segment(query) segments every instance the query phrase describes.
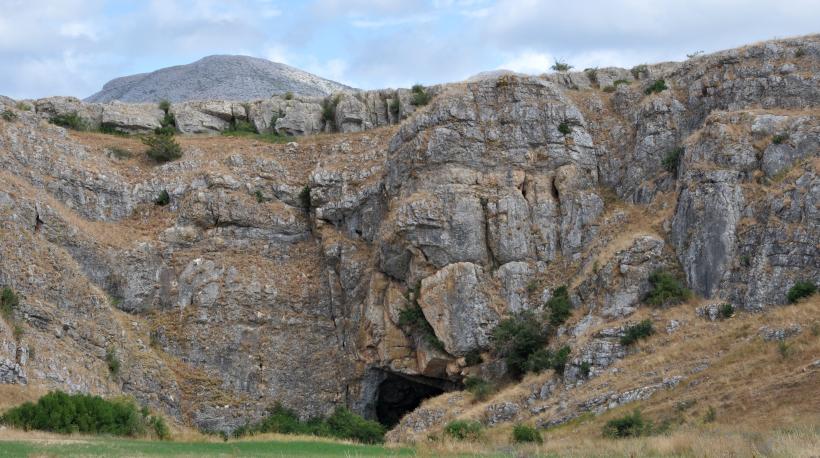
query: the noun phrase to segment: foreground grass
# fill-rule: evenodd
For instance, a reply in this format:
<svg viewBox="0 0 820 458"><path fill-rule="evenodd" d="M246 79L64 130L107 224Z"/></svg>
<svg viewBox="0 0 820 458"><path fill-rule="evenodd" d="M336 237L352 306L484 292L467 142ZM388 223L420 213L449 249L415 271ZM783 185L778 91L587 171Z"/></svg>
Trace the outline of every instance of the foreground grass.
<svg viewBox="0 0 820 458"><path fill-rule="evenodd" d="M163 456L186 457L296 457L304 456L317 457L354 457L409 456L413 455L413 449L362 445L325 441L272 441L264 440L256 441L206 442L180 442L114 439L110 438L91 438L89 439L42 441L0 441L0 457L56 456L65 457L142 457Z"/></svg>

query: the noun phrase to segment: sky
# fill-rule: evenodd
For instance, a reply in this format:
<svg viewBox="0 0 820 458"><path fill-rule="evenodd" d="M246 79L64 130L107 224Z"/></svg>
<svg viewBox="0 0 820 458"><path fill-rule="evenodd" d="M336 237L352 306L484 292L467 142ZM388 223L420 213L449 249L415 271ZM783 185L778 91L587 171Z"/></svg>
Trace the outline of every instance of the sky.
<svg viewBox="0 0 820 458"><path fill-rule="evenodd" d="M238 54L272 59L357 88L407 87L415 83L428 84L462 80L479 72L502 68L525 73L545 73L556 59L572 64L576 69L611 66L632 67L636 64L685 59L687 54L722 50L761 40L820 32L820 0L303 0L0 0L0 94L19 99L58 95L89 96L113 78L192 62L212 54Z"/></svg>

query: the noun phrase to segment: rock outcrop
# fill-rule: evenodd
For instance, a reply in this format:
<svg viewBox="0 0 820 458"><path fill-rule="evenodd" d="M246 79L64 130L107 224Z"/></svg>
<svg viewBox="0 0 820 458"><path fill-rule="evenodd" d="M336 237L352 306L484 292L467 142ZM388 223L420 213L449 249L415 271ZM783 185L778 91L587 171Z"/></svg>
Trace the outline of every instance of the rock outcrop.
<svg viewBox="0 0 820 458"><path fill-rule="evenodd" d="M574 316L552 334L573 349L561 382L567 390L605 372L628 351L619 343L626 322L642 307L652 273L660 269L679 274L698 295L733 304L737 310L758 310L786 303L786 292L797 280L820 282L820 148L820 38L814 36L770 42L633 71L614 69L533 77L505 74L430 88L431 103L414 107L411 90L336 92L330 97L280 96L250 101L190 101L170 106L183 134L214 134L246 120L260 132L303 136L288 144L267 144L255 139L180 137L183 159L159 166L137 157L116 159L110 148L141 149L135 138L70 132L41 121L74 111L91 125L135 133L153 130L165 114L153 104L85 103L69 98L42 99L29 112L2 98L0 109L14 112L18 120L0 120L0 256L0 283L20 293L21 305L11 318L26 331L21 337L0 326L0 381L106 394L130 394L200 428L226 431L260 418L268 405L278 401L307 417L327 414L339 403L376 417L385 391L420 384L424 393L453 389L470 373L499 379L505 367L488 352L493 326L511 314L540 308L560 285L568 285ZM554 379L530 388L531 400L494 406L486 415L493 425L537 412L546 424L558 424L586 411L600 411L675 386L678 378L598 393L580 405L569 405ZM422 432L448 417L449 413L425 409L403 419L394 435ZM109 375L104 357L113 348L124 365L121 375ZM166 207L154 203L164 190L170 198ZM646 91L661 79L667 90ZM23 357L30 347L50 350Z"/></svg>

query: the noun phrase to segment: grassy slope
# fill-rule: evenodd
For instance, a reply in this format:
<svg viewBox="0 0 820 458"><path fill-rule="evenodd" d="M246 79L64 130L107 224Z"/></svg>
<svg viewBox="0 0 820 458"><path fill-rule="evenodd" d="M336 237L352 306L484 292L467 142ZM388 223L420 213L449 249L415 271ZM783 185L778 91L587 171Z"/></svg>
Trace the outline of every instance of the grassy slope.
<svg viewBox="0 0 820 458"><path fill-rule="evenodd" d="M0 441L0 457L43 456L123 457L144 456L207 457L230 456L255 457L306 456L316 457L329 456L406 456L412 454L412 450L405 448L389 448L318 440L278 441L262 440L256 441L206 442L167 442L105 438L89 438L74 440L54 440L50 441L30 440Z"/></svg>

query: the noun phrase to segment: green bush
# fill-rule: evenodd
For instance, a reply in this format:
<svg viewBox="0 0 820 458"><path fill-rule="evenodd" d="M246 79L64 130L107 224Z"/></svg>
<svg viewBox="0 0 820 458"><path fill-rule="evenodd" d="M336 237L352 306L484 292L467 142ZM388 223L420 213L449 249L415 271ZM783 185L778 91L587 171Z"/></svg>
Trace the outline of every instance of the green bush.
<svg viewBox="0 0 820 458"><path fill-rule="evenodd" d="M585 73L590 81L593 85L598 85L598 81L597 76L598 69L599 68L596 67L592 68L588 68L584 70Z"/></svg>
<svg viewBox="0 0 820 458"><path fill-rule="evenodd" d="M777 134L772 137L772 143L778 145L783 143L787 141L789 137L785 134Z"/></svg>
<svg viewBox="0 0 820 458"><path fill-rule="evenodd" d="M640 79L640 76L644 73L646 73L648 68L646 64L642 64L634 67L630 70L631 74L632 74L634 79Z"/></svg>
<svg viewBox="0 0 820 458"><path fill-rule="evenodd" d="M5 109L0 116L1 117L6 121L9 122L13 122L17 120L18 116L15 112Z"/></svg>
<svg viewBox="0 0 820 458"><path fill-rule="evenodd" d="M519 376L530 370L528 360L531 355L543 347L548 341L548 337L539 319L532 312L524 311L511 317L502 320L496 328L491 332L491 341L494 353L505 359L508 368L513 375Z"/></svg>
<svg viewBox="0 0 820 458"><path fill-rule="evenodd" d="M583 361L580 366L580 371L581 375L585 378L589 377L591 370L591 365L588 361Z"/></svg>
<svg viewBox="0 0 820 458"><path fill-rule="evenodd" d="M418 292L421 287L417 286L415 292L412 303L406 308L400 311L399 316L399 326L404 329L410 332L414 332L419 334L433 347L444 352L444 345L436 335L434 330L424 315L422 310L418 303Z"/></svg>
<svg viewBox="0 0 820 458"><path fill-rule="evenodd" d="M164 112L166 114L170 112L171 104L171 102L165 99L162 99L158 104L158 108Z"/></svg>
<svg viewBox="0 0 820 458"><path fill-rule="evenodd" d="M333 97L326 97L322 102L322 119L327 125L335 126L335 115L336 109L342 95L337 95Z"/></svg>
<svg viewBox="0 0 820 458"><path fill-rule="evenodd" d="M557 327L565 323L572 313L572 306L566 285L562 285L555 290L552 297L547 301L546 306L549 312L550 325Z"/></svg>
<svg viewBox="0 0 820 458"><path fill-rule="evenodd" d="M658 270L649 275L649 281L652 287L645 299L647 303L657 307L678 304L690 298L692 294L677 278L670 273L662 270Z"/></svg>
<svg viewBox="0 0 820 458"><path fill-rule="evenodd" d="M117 376L119 373L121 365L120 361L117 355L116 351L113 347L109 347L106 352L106 362L110 372L113 376Z"/></svg>
<svg viewBox="0 0 820 458"><path fill-rule="evenodd" d="M481 355L481 351L477 349L470 350L465 356L465 362L467 366L474 366L482 363L483 359Z"/></svg>
<svg viewBox="0 0 820 458"><path fill-rule="evenodd" d="M668 87L663 79L659 79L654 81L652 85L651 85L644 91L646 95L654 93L659 93L664 90L668 89Z"/></svg>
<svg viewBox="0 0 820 458"><path fill-rule="evenodd" d="M311 189L309 185L305 185L298 196L301 204L304 209L310 210L312 205L311 194Z"/></svg>
<svg viewBox="0 0 820 458"><path fill-rule="evenodd" d="M52 116L50 119L51 123L62 127L80 131L88 130L88 126L85 120L78 115L76 111L67 113Z"/></svg>
<svg viewBox="0 0 820 458"><path fill-rule="evenodd" d="M365 443L379 443L384 441L385 428L377 422L364 419L343 407L337 407L327 419L316 418L305 421L300 420L294 411L277 404L268 411L268 416L257 424L245 426L234 430L234 436L239 437L250 434L269 433L311 435L354 440Z"/></svg>
<svg viewBox="0 0 820 458"><path fill-rule="evenodd" d="M56 390L45 395L35 403L27 402L6 412L0 419L3 424L25 430L39 430L60 433L109 434L117 436L139 436L146 433L146 426L152 426L159 437L156 425L157 421L146 417L147 409L142 412L131 400L106 400L98 396L79 394L70 395ZM167 425L164 434L168 437Z"/></svg>
<svg viewBox="0 0 820 458"><path fill-rule="evenodd" d="M255 126L251 122L244 120L240 120L233 118L228 130L224 131L223 134L232 132L237 133L241 132L244 133L257 134L258 132Z"/></svg>
<svg viewBox="0 0 820 458"><path fill-rule="evenodd" d="M400 112L401 103L397 93L394 98L390 101L389 105L389 109L391 113L395 116L399 116Z"/></svg>
<svg viewBox="0 0 820 458"><path fill-rule="evenodd" d="M527 360L527 370L530 372L539 373L548 369L552 369L559 374L563 374L571 352L571 348L565 345L558 350L554 352L548 349L540 349L531 354Z"/></svg>
<svg viewBox="0 0 820 458"><path fill-rule="evenodd" d="M612 85L607 85L609 86L605 86L602 90L605 92L610 93L615 92L616 88L616 87Z"/></svg>
<svg viewBox="0 0 820 458"><path fill-rule="evenodd" d="M789 290L787 294L787 298L789 303L796 303L799 299L813 295L817 291L817 287L813 282L809 281L797 281Z"/></svg>
<svg viewBox="0 0 820 458"><path fill-rule="evenodd" d="M21 111L31 111L33 107L23 102L17 102L15 105L16 108Z"/></svg>
<svg viewBox="0 0 820 458"><path fill-rule="evenodd" d="M704 417L704 423L711 423L715 421L716 419L716 410L713 406L709 406Z"/></svg>
<svg viewBox="0 0 820 458"><path fill-rule="evenodd" d="M469 420L455 420L445 425L444 433L451 437L460 440L476 440L480 438L482 434L483 427L480 422Z"/></svg>
<svg viewBox="0 0 820 458"><path fill-rule="evenodd" d="M568 135L572 132L572 128L567 122L563 122L559 124L558 129L559 132L564 135Z"/></svg>
<svg viewBox="0 0 820 458"><path fill-rule="evenodd" d="M423 106L428 104L432 97L427 91L425 87L419 84L412 85L411 91L412 95L411 104L415 106Z"/></svg>
<svg viewBox="0 0 820 458"><path fill-rule="evenodd" d="M565 62L556 59L550 69L554 71L563 72L568 71L574 67Z"/></svg>
<svg viewBox="0 0 820 458"><path fill-rule="evenodd" d="M295 97L294 96L293 92L289 91L284 94L284 99L287 100L291 100Z"/></svg>
<svg viewBox="0 0 820 458"><path fill-rule="evenodd" d="M170 202L170 196L167 190L162 190L154 201L155 205L160 206L164 206L169 204Z"/></svg>
<svg viewBox="0 0 820 458"><path fill-rule="evenodd" d="M685 151L683 147L680 147L669 150L663 159L662 164L665 170L671 174L677 175L678 170L680 162Z"/></svg>
<svg viewBox="0 0 820 458"><path fill-rule="evenodd" d="M12 320L14 311L19 305L19 298L10 287L4 287L0 296L0 315L7 321Z"/></svg>
<svg viewBox="0 0 820 458"><path fill-rule="evenodd" d="M543 442L542 436L538 430L530 426L519 424L514 426L512 433L512 441L515 443L533 443L542 444Z"/></svg>
<svg viewBox="0 0 820 458"><path fill-rule="evenodd" d="M654 334L654 329L651 320L646 319L636 324L627 326L624 331L624 335L620 338L620 343L625 346L631 345L638 341L638 340L646 338Z"/></svg>
<svg viewBox="0 0 820 458"><path fill-rule="evenodd" d="M613 82L613 86L616 87L620 85L624 85L624 84L628 85L629 83L629 81L625 79L618 79Z"/></svg>
<svg viewBox="0 0 820 458"><path fill-rule="evenodd" d="M490 396L497 391L495 385L479 377L467 377L464 382L466 390L472 394L476 400L483 401L490 397Z"/></svg>
<svg viewBox="0 0 820 458"><path fill-rule="evenodd" d="M727 319L734 315L735 309L733 305L729 303L722 303L718 308L718 314L720 318Z"/></svg>
<svg viewBox="0 0 820 458"><path fill-rule="evenodd" d="M149 426L153 429L154 433L158 439L163 440L169 440L171 437L171 433L169 428L163 418L158 416L152 416L148 422Z"/></svg>
<svg viewBox="0 0 820 458"><path fill-rule="evenodd" d="M172 161L178 159L182 156L182 151L181 147L176 141L172 135L160 134L145 136L141 139L142 143L149 147L146 153L154 161L162 163Z"/></svg>
<svg viewBox="0 0 820 458"><path fill-rule="evenodd" d="M638 437L649 434L651 430L651 423L643 419L640 411L636 409L633 413L608 421L603 428L603 436L610 438L617 438Z"/></svg>

